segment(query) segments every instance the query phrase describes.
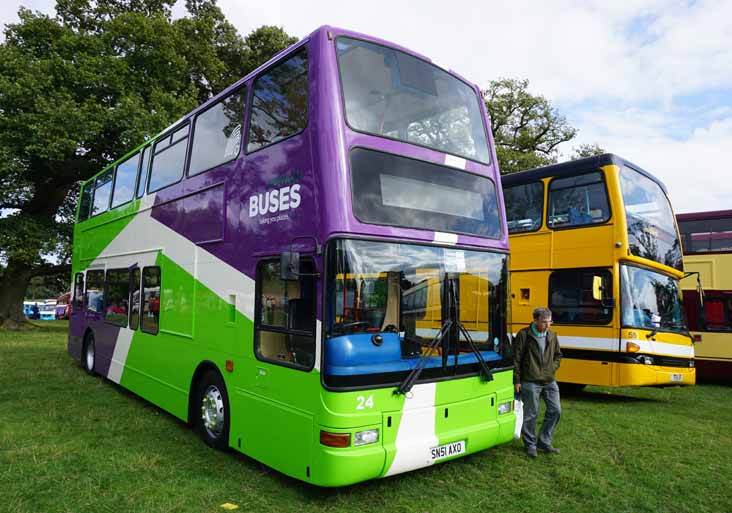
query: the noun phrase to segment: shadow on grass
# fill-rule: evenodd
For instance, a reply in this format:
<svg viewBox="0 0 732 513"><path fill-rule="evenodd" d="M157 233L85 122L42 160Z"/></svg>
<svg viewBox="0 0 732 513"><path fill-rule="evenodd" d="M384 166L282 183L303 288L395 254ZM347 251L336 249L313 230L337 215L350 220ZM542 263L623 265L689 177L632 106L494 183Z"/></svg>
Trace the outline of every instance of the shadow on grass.
<svg viewBox="0 0 732 513"><path fill-rule="evenodd" d="M596 403L662 403L667 402L666 400L654 398L623 395L611 392L589 391L585 390L585 391L570 394L566 393L562 395L562 398L579 402Z"/></svg>

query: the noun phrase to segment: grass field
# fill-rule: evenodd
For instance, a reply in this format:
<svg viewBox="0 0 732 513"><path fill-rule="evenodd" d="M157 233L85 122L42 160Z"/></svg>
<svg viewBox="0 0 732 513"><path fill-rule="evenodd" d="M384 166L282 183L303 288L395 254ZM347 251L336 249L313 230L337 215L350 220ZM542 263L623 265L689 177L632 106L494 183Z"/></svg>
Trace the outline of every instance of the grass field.
<svg viewBox="0 0 732 513"><path fill-rule="evenodd" d="M590 387L581 395L563 397L563 417L554 440L563 453L528 461L517 441L463 459L414 472L341 489L319 489L284 476L238 453L219 453L204 446L184 424L110 382L86 375L66 353L66 323L47 321L39 331L18 333L0 332L0 512L225 512L222 503L237 504L237 511L318 512L553 512L597 511L610 512L732 512L732 414L731 387L706 385L687 388L645 389L610 389Z"/></svg>

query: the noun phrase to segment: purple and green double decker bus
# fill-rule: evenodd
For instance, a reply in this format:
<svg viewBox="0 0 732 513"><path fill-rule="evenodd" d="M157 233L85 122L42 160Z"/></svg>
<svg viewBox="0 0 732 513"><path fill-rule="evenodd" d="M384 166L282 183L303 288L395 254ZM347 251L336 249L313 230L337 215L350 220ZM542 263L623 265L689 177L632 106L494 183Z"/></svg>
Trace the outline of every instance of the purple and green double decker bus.
<svg viewBox="0 0 732 513"><path fill-rule="evenodd" d="M340 486L433 465L512 440L514 428L512 366L507 344L508 242L498 169L486 112L478 87L418 54L384 41L332 27L323 26L83 183L74 233L73 294L68 351L88 372L104 376L194 426L208 446L237 450L290 476L321 486Z"/></svg>

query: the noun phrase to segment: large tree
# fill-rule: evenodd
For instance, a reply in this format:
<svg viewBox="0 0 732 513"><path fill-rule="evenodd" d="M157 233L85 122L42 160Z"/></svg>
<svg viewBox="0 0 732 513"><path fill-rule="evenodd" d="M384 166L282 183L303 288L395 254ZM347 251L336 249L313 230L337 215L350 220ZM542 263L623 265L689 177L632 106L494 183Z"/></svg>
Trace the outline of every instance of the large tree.
<svg viewBox="0 0 732 513"><path fill-rule="evenodd" d="M511 173L557 162L559 155L559 145L574 138L577 132L567 121L565 117L559 114L545 97L528 92L529 80L501 79L491 82L483 95L491 122L501 174Z"/></svg>
<svg viewBox="0 0 732 513"><path fill-rule="evenodd" d="M57 0L55 17L21 8L19 23L5 27L5 40L0 46L0 217L0 274L0 326L15 327L22 319L22 299L31 277L67 270L71 231L78 184L258 65L278 51L296 41L278 28L264 26L243 39L220 11L215 0L186 0L187 15L173 20L170 9L176 0Z"/></svg>

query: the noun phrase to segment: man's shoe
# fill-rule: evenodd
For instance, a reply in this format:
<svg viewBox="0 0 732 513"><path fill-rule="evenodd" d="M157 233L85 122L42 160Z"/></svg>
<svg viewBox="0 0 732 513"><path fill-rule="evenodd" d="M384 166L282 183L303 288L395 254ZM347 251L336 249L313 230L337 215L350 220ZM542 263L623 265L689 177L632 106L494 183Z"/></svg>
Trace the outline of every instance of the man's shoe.
<svg viewBox="0 0 732 513"><path fill-rule="evenodd" d="M533 459L537 457L537 451L536 447L532 446L527 448L527 456Z"/></svg>
<svg viewBox="0 0 732 513"><path fill-rule="evenodd" d="M538 449L543 452L549 454L558 454L560 453L560 449L550 446L548 447L539 447Z"/></svg>

